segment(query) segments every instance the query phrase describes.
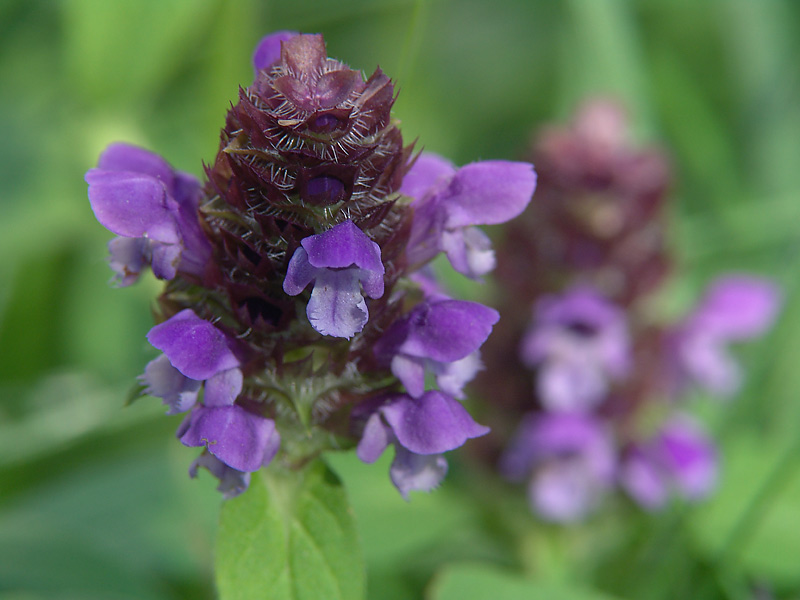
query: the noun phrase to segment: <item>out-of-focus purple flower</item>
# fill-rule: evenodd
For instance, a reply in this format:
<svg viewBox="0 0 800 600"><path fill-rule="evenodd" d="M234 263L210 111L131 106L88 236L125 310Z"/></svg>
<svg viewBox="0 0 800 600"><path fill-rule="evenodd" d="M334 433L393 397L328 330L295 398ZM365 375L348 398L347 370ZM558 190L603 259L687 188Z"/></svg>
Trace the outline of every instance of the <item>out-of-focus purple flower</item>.
<svg viewBox="0 0 800 600"><path fill-rule="evenodd" d="M134 282L145 264L150 264L155 275L162 279L173 279L178 271L197 276L202 275L211 252L197 219L197 210L201 192L200 182L190 174L176 171L158 155L136 147L124 144L111 144L100 157L97 168L88 171L85 178L89 186L89 197L93 211L101 224L121 237L110 242L111 264L121 285L128 285Z"/></svg>
<svg viewBox="0 0 800 600"><path fill-rule="evenodd" d="M552 414L529 415L525 418L501 461L501 470L511 480L519 481L530 478L528 492L532 508L545 519L557 522L573 522L588 516L613 484L616 470L616 464L613 446L608 434L600 423L587 415L575 413L556 413Z"/></svg>
<svg viewBox="0 0 800 600"><path fill-rule="evenodd" d="M682 415L667 422L653 439L633 446L629 449L620 469L621 484L638 504L649 510L661 508L673 494L689 500L699 500L707 496L715 487L717 475L717 454L713 444L693 421Z"/></svg>
<svg viewBox="0 0 800 600"><path fill-rule="evenodd" d="M546 408L556 411L584 411L590 409L603 399L608 389L609 381L625 376L630 369L631 355L630 342L624 312L589 288L576 288L560 296L546 296L536 304L534 324L522 341L520 352L523 362L529 366L538 368L537 384L539 398Z"/></svg>
<svg viewBox="0 0 800 600"><path fill-rule="evenodd" d="M252 59L254 68L256 72L268 68L277 62L281 56L281 43L298 35L298 32L282 30L272 33L262 38L257 45L254 51Z"/></svg>
<svg viewBox="0 0 800 600"><path fill-rule="evenodd" d="M184 445L191 447L206 447L208 452L228 466L238 471L253 472L268 464L276 454L280 446L280 436L275 427L274 421L250 412L238 405L224 406L208 406L198 405L183 422L176 435Z"/></svg>
<svg viewBox="0 0 800 600"><path fill-rule="evenodd" d="M204 405L219 407L232 405L242 389L243 379L239 360L231 349L232 344L226 335L209 322L200 318L190 309L185 309L166 321L152 328L147 336L150 343L165 353L148 364L142 377L147 393L162 398L169 407L168 414L174 414L188 410L195 404L201 383L205 382Z"/></svg>
<svg viewBox="0 0 800 600"><path fill-rule="evenodd" d="M686 380L693 382L717 395L728 396L737 390L741 381L741 371L735 360L730 356L727 346L732 342L747 340L763 334L773 323L780 305L780 292L775 284L760 278L743 275L733 275L716 279L696 308L672 338L672 342L679 373L678 387L682 387Z"/></svg>
<svg viewBox="0 0 800 600"><path fill-rule="evenodd" d="M425 263L441 251L445 252L456 270L472 278L480 277L493 269L496 263L488 236L474 226L503 223L520 214L530 201L536 186L536 175L531 164L503 161L486 161L473 163L457 169L445 159L433 154L422 153L405 177L400 191L415 199L414 205L415 212L407 252L409 261L413 265Z"/></svg>
<svg viewBox="0 0 800 600"><path fill-rule="evenodd" d="M447 472L447 463L441 455L462 445L469 439L485 435L490 429L476 423L460 403L447 395L437 391L427 391L417 399L404 394L395 395L361 405L353 410L353 420L365 422L362 436L357 449L357 455L363 462L370 463L375 462L390 444L395 445L395 457L390 470L391 480L406 500L411 490L429 491L437 486Z"/></svg>
<svg viewBox="0 0 800 600"><path fill-rule="evenodd" d="M249 472L245 472L239 471L230 467L211 454L205 451L190 465L189 474L191 478L196 478L199 467L205 468L215 477L220 481L217 490L222 493L224 498L229 499L237 496L244 492L249 486L251 476Z"/></svg>
<svg viewBox="0 0 800 600"><path fill-rule="evenodd" d="M381 258L380 247L350 221L345 221L323 233L305 238L290 260L283 288L286 293L293 296L301 293L309 283L315 282L307 308L307 315L311 324L320 334L348 338L361 331L368 320L368 311L361 289L371 298L380 298L384 292L383 274L385 270Z"/></svg>
<svg viewBox="0 0 800 600"><path fill-rule="evenodd" d="M488 336L500 316L495 310L474 302L447 299L421 303L390 327L375 345L374 352L380 362L390 365L392 372L403 384L412 397L421 397L425 388L425 372L427 368L437 375L437 382L444 391L456 397L462 397L462 388L481 369L481 361L476 353Z"/></svg>

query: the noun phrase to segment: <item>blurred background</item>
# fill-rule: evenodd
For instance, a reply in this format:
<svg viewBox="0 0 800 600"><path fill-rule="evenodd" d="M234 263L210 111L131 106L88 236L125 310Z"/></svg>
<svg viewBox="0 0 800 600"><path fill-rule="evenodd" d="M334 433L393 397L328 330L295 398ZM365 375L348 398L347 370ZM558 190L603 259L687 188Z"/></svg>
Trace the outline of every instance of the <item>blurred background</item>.
<svg viewBox="0 0 800 600"><path fill-rule="evenodd" d="M127 392L154 352L143 337L151 325L150 304L161 286L150 276L127 290L110 288L105 246L111 235L94 220L82 176L109 142L122 140L152 149L180 169L201 175L203 161L212 161L228 103L252 80L251 51L263 34L280 29L324 33L330 55L370 74L378 64L400 89L395 111L406 139L463 163L479 159L518 158L535 130L547 123L565 121L582 99L599 94L617 97L628 107L640 141L661 145L672 158L677 182L671 212L671 241L681 270L664 301L667 310L683 311L716 272L741 270L772 277L786 290L785 308L771 335L740 352L749 375L740 396L722 407L698 405L722 445L722 476L718 493L702 505L652 517L629 513L627 523L611 522L603 546L649 579L649 586L618 584L590 547L579 559L564 556L565 536L578 535L525 524L533 533L521 552L535 555L522 569L542 581L574 581L619 598L800 598L800 299L797 294L800 224L800 4L789 0L690 1L538 0L236 0L1 0L0 5L0 479L0 599L212 598L214 530L221 500L210 477L191 482L185 473L196 452L173 439L181 417L165 417L158 401L147 398L124 408ZM420 598L432 577L440 578L429 598L456 598L464 560L517 569L508 544L493 528L492 507L469 500L470 473L457 463L440 491L404 503L387 479L387 461L368 467L345 455L332 460L348 487L364 541L371 599Z"/></svg>

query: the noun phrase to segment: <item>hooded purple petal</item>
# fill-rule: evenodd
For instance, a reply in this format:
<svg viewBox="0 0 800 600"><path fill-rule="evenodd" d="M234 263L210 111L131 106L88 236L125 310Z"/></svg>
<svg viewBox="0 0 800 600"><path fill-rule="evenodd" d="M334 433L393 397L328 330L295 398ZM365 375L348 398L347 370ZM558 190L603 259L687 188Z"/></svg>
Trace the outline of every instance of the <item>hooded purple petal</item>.
<svg viewBox="0 0 800 600"><path fill-rule="evenodd" d="M392 432L389 426L384 423L379 412L374 412L367 420L363 431L361 439L357 447L357 455L360 460L366 463L372 463L376 461L394 439Z"/></svg>
<svg viewBox="0 0 800 600"><path fill-rule="evenodd" d="M443 193L442 202L446 203L448 216L445 226L451 228L483 224L497 224L505 222L519 215L527 206L534 192L536 184L536 175L532 165L528 163L501 161L484 161L470 164L460 168L453 177L448 187Z"/></svg>
<svg viewBox="0 0 800 600"><path fill-rule="evenodd" d="M381 413L393 432L399 444L417 454L438 454L460 447L468 439L485 435L490 429L476 423L459 402L438 391L429 391L416 399L406 395L397 395L379 409Z"/></svg>
<svg viewBox="0 0 800 600"><path fill-rule="evenodd" d="M403 194L418 200L444 186L456 172L454 165L446 159L433 153L423 152L417 158L411 168L404 177L400 191Z"/></svg>
<svg viewBox="0 0 800 600"><path fill-rule="evenodd" d="M279 60L281 55L281 43L299 34L297 32L284 30L275 32L266 36L259 41L254 51L252 59L253 65L256 72L268 68Z"/></svg>
<svg viewBox="0 0 800 600"><path fill-rule="evenodd" d="M146 337L152 345L165 353L174 367L186 376L198 380L205 380L219 372L239 366L240 362L230 349L227 337L211 323L200 318L190 309L185 309L164 322L152 328Z"/></svg>
<svg viewBox="0 0 800 600"><path fill-rule="evenodd" d="M173 186L173 181L175 176L174 171L167 161L160 156L152 152L132 145L121 143L115 143L108 146L98 160L98 169L106 171L125 171L149 176L161 181L168 190Z"/></svg>
<svg viewBox="0 0 800 600"><path fill-rule="evenodd" d="M274 421L249 412L237 405L220 407L196 407L190 416L188 426L184 425L179 432L181 441L184 445L193 447L206 446L209 452L230 467L239 471L250 472L258 470L275 455L277 434Z"/></svg>
<svg viewBox="0 0 800 600"><path fill-rule="evenodd" d="M308 237L302 240L301 244L308 254L309 263L314 267L323 268L344 268L354 266L380 274L384 274L384 266L381 260L381 248L365 234L351 221L346 221L322 233Z"/></svg>

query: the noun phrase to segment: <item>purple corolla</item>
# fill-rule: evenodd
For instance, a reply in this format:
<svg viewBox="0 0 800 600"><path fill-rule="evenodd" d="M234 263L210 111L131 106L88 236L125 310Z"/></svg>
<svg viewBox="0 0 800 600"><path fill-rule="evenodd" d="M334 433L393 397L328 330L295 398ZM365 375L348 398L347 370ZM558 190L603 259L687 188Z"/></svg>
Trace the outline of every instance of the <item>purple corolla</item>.
<svg viewBox="0 0 800 600"><path fill-rule="evenodd" d="M477 351L487 338L500 315L495 310L474 302L445 299L422 302L392 325L375 345L374 352L379 361L390 366L392 372L403 384L410 395L416 398L424 393L426 368L435 374L440 388L452 396L461 398L464 385L471 380L482 366Z"/></svg>
<svg viewBox="0 0 800 600"><path fill-rule="evenodd" d="M520 352L523 362L529 366L538 368L537 391L542 404L549 410L568 411L587 411L603 400L611 381L623 377L629 372L631 359L630 341L624 313L590 288L576 288L560 296L548 296L537 302L534 324L522 341Z"/></svg>
<svg viewBox="0 0 800 600"><path fill-rule="evenodd" d="M311 325L321 334L337 337L349 338L361 331L368 320L368 311L362 291L371 298L380 298L384 292L383 274L385 270L381 258L380 247L365 234L351 221L346 221L322 233L305 238L290 260L283 288L286 293L293 296L300 294L310 282L314 284L306 312Z"/></svg>
<svg viewBox="0 0 800 600"><path fill-rule="evenodd" d="M671 496L676 495L688 500L698 500L707 496L715 487L717 476L717 454L714 445L697 424L684 415L672 419L663 425L660 431L653 439L631 446L622 462L620 473L621 484L635 501L645 509L655 510L664 506Z"/></svg>
<svg viewBox="0 0 800 600"><path fill-rule="evenodd" d="M201 191L200 182L190 174L176 171L164 160L154 153L126 144L111 144L99 158L98 167L88 171L85 178L89 186L89 197L92 208L99 222L119 237L109 242L110 262L121 285L128 285L136 281L143 266L150 265L155 275L161 279L173 279L178 271L197 277L202 275L211 252L210 247L199 225L197 212Z"/></svg>
<svg viewBox="0 0 800 600"><path fill-rule="evenodd" d="M413 265L423 264L444 250L454 268L461 273L476 279L494 269L495 259L489 238L474 226L503 223L520 214L530 201L536 186L536 174L529 163L502 161L486 161L473 163L457 169L448 161L434 154L422 153L405 177L400 192L414 198L414 218L407 251L409 262Z"/></svg>
<svg viewBox="0 0 800 600"><path fill-rule="evenodd" d="M611 439L604 427L596 420L587 415L575 413L530 415L525 418L501 461L501 470L509 479L517 481L529 480L529 500L534 511L546 520L557 522L573 522L586 517L593 511L607 491L613 486L616 469L616 461Z"/></svg>
<svg viewBox="0 0 800 600"><path fill-rule="evenodd" d="M438 485L447 472L447 462L441 454L459 447L469 439L485 435L490 429L476 423L460 403L447 395L436 390L426 392L416 399L404 394L394 395L365 403L354 410L353 418L357 421L365 421L362 437L357 449L357 455L363 462L370 463L375 462L390 444L395 445L395 455L390 471L390 478L405 499L411 490L429 491Z"/></svg>
<svg viewBox="0 0 800 600"><path fill-rule="evenodd" d="M729 396L738 389L741 379L740 368L728 351L728 344L753 338L763 334L773 323L780 305L780 293L777 286L763 279L744 275L732 275L720 278L713 283L700 303L672 338L674 352L679 374L679 385L692 381L715 395Z"/></svg>

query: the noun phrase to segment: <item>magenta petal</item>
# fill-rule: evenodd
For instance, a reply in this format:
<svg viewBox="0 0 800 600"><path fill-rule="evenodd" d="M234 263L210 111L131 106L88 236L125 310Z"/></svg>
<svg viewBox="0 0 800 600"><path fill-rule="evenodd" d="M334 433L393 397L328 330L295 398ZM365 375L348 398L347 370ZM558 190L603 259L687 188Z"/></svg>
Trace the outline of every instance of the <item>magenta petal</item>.
<svg viewBox="0 0 800 600"><path fill-rule="evenodd" d="M239 366L239 361L230 350L226 336L209 322L199 318L191 309L185 309L164 322L152 328L146 337L152 345L165 353L174 367L189 378L200 380L205 380L219 372Z"/></svg>
<svg viewBox="0 0 800 600"><path fill-rule="evenodd" d="M397 440L403 447L417 454L438 454L460 447L468 439L485 435L490 429L476 423L459 402L438 391L428 391L419 398L415 399L405 395L397 396L379 409L392 429Z"/></svg>
<svg viewBox="0 0 800 600"><path fill-rule="evenodd" d="M442 201L446 202L448 217L445 227L452 228L483 224L498 224L507 221L521 213L530 201L536 186L536 175L531 164L518 162L500 161L484 161L466 165L457 171L446 191L442 192Z"/></svg>
<svg viewBox="0 0 800 600"><path fill-rule="evenodd" d="M89 199L97 220L105 227L117 235L128 237L147 237L156 241L168 243L177 243L180 239L173 213L167 207L167 198L165 186L153 177L130 172L105 171L98 169L92 169L87 172L85 179L89 185Z"/></svg>
<svg viewBox="0 0 800 600"><path fill-rule="evenodd" d="M308 254L308 260L312 266L320 268L344 268L352 266L382 274L384 273L384 266L381 260L381 248L365 234L351 221L346 221L320 234L311 236L302 240L301 244Z"/></svg>
<svg viewBox="0 0 800 600"><path fill-rule="evenodd" d="M429 192L435 191L439 186L444 184L456 171L454 165L446 159L433 153L423 152L416 160L404 178L400 190L403 194L419 200Z"/></svg>
<svg viewBox="0 0 800 600"><path fill-rule="evenodd" d="M281 43L297 35L297 32L284 30L275 32L266 36L259 41L254 51L252 59L255 71L259 71L268 68L279 60L281 55Z"/></svg>
<svg viewBox="0 0 800 600"><path fill-rule="evenodd" d="M209 452L227 465L239 471L248 472L256 471L262 467L267 451L272 452L274 446L270 439L276 432L274 421L251 413L237 405L222 407L198 407L192 412L188 426L179 438L184 445L193 447L206 446Z"/></svg>

